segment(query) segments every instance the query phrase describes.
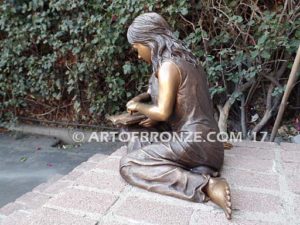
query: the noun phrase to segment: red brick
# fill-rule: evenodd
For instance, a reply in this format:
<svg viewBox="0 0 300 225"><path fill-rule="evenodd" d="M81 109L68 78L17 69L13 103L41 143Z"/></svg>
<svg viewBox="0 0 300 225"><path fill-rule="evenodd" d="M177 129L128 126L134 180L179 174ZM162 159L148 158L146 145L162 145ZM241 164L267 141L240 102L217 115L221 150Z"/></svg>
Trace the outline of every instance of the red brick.
<svg viewBox="0 0 300 225"><path fill-rule="evenodd" d="M211 211L213 212L207 211L199 210L195 212L192 221L194 222L189 224L213 225L281 225L281 223L273 222L259 221L249 220L237 218L235 217L235 213L233 210L232 219L229 221L227 220L222 210L220 209L221 210L217 210Z"/></svg>
<svg viewBox="0 0 300 225"><path fill-rule="evenodd" d="M96 221L86 218L79 216L77 216L66 213L53 209L45 208L41 208L34 212L27 220L27 225L79 225L96 225L98 221Z"/></svg>
<svg viewBox="0 0 300 225"><path fill-rule="evenodd" d="M235 210L254 212L267 213L279 213L283 210L281 204L280 199L279 197L268 194L264 194L252 192L237 190L233 189L231 195L232 193L232 208Z"/></svg>
<svg viewBox="0 0 300 225"><path fill-rule="evenodd" d="M300 151L281 151L281 157L284 162L295 162L300 163Z"/></svg>
<svg viewBox="0 0 300 225"><path fill-rule="evenodd" d="M250 170L267 173L273 173L273 169L272 171L273 165L273 161L271 160L264 160L252 158L245 157L241 157L225 156L224 162L224 166L226 166L234 168Z"/></svg>
<svg viewBox="0 0 300 225"><path fill-rule="evenodd" d="M108 155L100 154L96 154L94 155L88 159L88 162L98 163L108 157L106 156Z"/></svg>
<svg viewBox="0 0 300 225"><path fill-rule="evenodd" d="M46 188L43 192L43 193L50 194L56 194L63 191L63 190L68 187L73 183L69 181L58 181L54 183Z"/></svg>
<svg viewBox="0 0 300 225"><path fill-rule="evenodd" d="M109 170L113 171L117 173L119 173L119 169L120 159L116 158L113 158L109 157L104 160L98 163L95 167L95 169L105 170Z"/></svg>
<svg viewBox="0 0 300 225"><path fill-rule="evenodd" d="M124 222L115 221L113 220L109 220L111 221L106 221L101 223L101 225L128 225L128 223Z"/></svg>
<svg viewBox="0 0 300 225"><path fill-rule="evenodd" d="M27 213L21 211L17 211L13 213L7 217L3 219L4 220L0 222L2 222L1 225L28 225L28 224L25 220L27 219L28 215Z"/></svg>
<svg viewBox="0 0 300 225"><path fill-rule="evenodd" d="M300 194L300 188L299 190L300 184L300 174L296 175L298 176L293 176L287 177L287 181L288 187L290 191L295 193L296 194Z"/></svg>
<svg viewBox="0 0 300 225"><path fill-rule="evenodd" d="M61 195L56 196L56 198L50 200L47 204L47 205L51 205L61 207L68 209L80 210L85 212L103 214L110 208L112 204L116 201L117 197L113 195L108 194L104 194L91 191L86 191L75 189L69 189Z"/></svg>
<svg viewBox="0 0 300 225"><path fill-rule="evenodd" d="M44 194L52 195L56 194L65 188L71 185L72 182L67 180L62 180L64 179L54 182L50 182L44 183L38 186L31 191L36 192Z"/></svg>
<svg viewBox="0 0 300 225"><path fill-rule="evenodd" d="M295 195L294 204L294 214L296 215L300 215L300 197L298 194L296 197ZM298 218L299 220L299 217Z"/></svg>
<svg viewBox="0 0 300 225"><path fill-rule="evenodd" d="M124 182L120 175L115 176L104 172L98 172L90 171L80 177L76 180L74 185L78 185L83 186L96 188L100 189L104 189L115 192L121 192L126 185L125 180Z"/></svg>
<svg viewBox="0 0 300 225"><path fill-rule="evenodd" d="M281 142L280 145L281 148L286 151L298 151L299 153L300 149L300 144L290 143L285 142Z"/></svg>
<svg viewBox="0 0 300 225"><path fill-rule="evenodd" d="M169 225L184 225L188 224L193 211L193 209L191 208L179 207L181 206L168 205L163 203L148 201L148 200L136 197L128 197L125 201L119 208L116 212L116 215L118 215L139 221L142 223L145 222L164 225L168 224Z"/></svg>
<svg viewBox="0 0 300 225"><path fill-rule="evenodd" d="M48 181L37 186L31 191L35 192L42 192L47 188L57 181L63 177L62 175L58 174L55 175L48 180Z"/></svg>
<svg viewBox="0 0 300 225"><path fill-rule="evenodd" d="M39 207L46 203L51 197L43 194L31 192L29 192L27 193L16 200L16 203L21 203L25 205L26 205L26 207L30 209L34 209Z"/></svg>
<svg viewBox="0 0 300 225"><path fill-rule="evenodd" d="M13 202L11 203L9 203L1 208L0 209L0 214L6 215L7 216L14 212L18 210L23 210L27 209L25 205L19 203Z"/></svg>
<svg viewBox="0 0 300 225"><path fill-rule="evenodd" d="M278 176L277 175L273 175L259 174L255 172L250 172L237 169L228 168L224 168L222 172L221 173L222 177L225 177L229 183L229 184L234 186L235 187L242 187L259 188L275 190L279 190Z"/></svg>
<svg viewBox="0 0 300 225"><path fill-rule="evenodd" d="M300 173L300 163L290 162L284 162L282 163L284 171L287 176L292 176L299 175Z"/></svg>
<svg viewBox="0 0 300 225"><path fill-rule="evenodd" d="M84 172L79 170L76 170L76 169L70 172L70 173L66 175L62 178L60 179L62 180L66 180L73 181L77 179L79 177L84 174Z"/></svg>
<svg viewBox="0 0 300 225"><path fill-rule="evenodd" d="M253 141L249 141L243 140L242 142L238 141L239 142L231 142L235 148L236 146L240 147L257 148L272 149L276 148L280 148L280 147L277 143L273 142L267 142L255 141L257 142Z"/></svg>
<svg viewBox="0 0 300 225"><path fill-rule="evenodd" d="M82 163L73 170L77 170L76 171L78 170L84 172L90 171L91 170L95 168L96 163L90 162L84 162Z"/></svg>
<svg viewBox="0 0 300 225"><path fill-rule="evenodd" d="M257 148L241 147L235 147L229 150L225 150L225 154L227 155L231 155L239 157L241 156L243 157L259 159L275 159L275 154L274 149Z"/></svg>

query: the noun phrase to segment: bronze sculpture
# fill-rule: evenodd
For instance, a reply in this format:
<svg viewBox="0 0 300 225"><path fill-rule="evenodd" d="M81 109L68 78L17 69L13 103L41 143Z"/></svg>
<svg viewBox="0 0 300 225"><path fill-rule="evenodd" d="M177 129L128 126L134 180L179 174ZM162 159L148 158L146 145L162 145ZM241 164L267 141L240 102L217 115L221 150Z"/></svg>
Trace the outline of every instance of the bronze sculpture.
<svg viewBox="0 0 300 225"><path fill-rule="evenodd" d="M167 123L173 132L184 134L188 132L202 132L203 142L185 142L180 141L147 143L135 146L135 151L131 151L120 160L120 174L130 184L155 192L195 202L204 202L210 200L219 206L224 210L227 219L231 219L231 199L229 186L225 179L217 177L223 163L224 155L223 144L217 140L210 142L206 137L211 132L219 132L217 124L213 117L213 111L207 85L206 75L203 69L189 49L185 47L183 43L175 37L166 21L156 13L146 13L137 17L128 29L127 36L129 42L138 52L138 57L152 65L153 73L150 80L149 91L140 95L129 101L126 106L129 112L139 112L149 117L139 124L147 128L154 127L159 123ZM143 103L151 99L151 104Z"/></svg>

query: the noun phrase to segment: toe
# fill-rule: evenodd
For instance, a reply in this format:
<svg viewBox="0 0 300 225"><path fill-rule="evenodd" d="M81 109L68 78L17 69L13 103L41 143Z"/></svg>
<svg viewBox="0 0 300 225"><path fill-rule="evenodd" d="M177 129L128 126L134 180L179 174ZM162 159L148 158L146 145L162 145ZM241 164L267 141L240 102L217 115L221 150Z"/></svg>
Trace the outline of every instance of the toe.
<svg viewBox="0 0 300 225"><path fill-rule="evenodd" d="M226 196L227 201L231 201L231 196L229 195Z"/></svg>
<svg viewBox="0 0 300 225"><path fill-rule="evenodd" d="M231 218L231 212L229 213L230 212L225 212L226 217L229 221Z"/></svg>
<svg viewBox="0 0 300 225"><path fill-rule="evenodd" d="M231 214L228 214L227 217L228 220L231 220Z"/></svg>
<svg viewBox="0 0 300 225"><path fill-rule="evenodd" d="M227 201L227 206L229 207L233 206L232 205L230 201Z"/></svg>

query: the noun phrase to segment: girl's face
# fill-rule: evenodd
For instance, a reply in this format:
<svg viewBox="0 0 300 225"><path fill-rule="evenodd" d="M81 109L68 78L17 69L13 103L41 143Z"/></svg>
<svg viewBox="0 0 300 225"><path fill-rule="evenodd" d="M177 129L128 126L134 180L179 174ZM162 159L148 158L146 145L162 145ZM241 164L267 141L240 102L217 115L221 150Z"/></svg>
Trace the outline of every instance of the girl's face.
<svg viewBox="0 0 300 225"><path fill-rule="evenodd" d="M137 49L138 54L138 58L141 59L142 59L148 63L151 64L151 52L150 48L142 44L138 43L134 43L132 46L136 51Z"/></svg>

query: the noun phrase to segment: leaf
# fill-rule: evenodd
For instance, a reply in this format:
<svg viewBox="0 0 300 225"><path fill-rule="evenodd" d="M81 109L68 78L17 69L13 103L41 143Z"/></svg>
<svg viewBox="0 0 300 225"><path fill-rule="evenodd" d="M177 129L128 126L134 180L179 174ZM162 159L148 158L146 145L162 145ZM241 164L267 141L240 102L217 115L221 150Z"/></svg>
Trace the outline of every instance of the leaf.
<svg viewBox="0 0 300 225"><path fill-rule="evenodd" d="M74 103L74 108L77 113L79 113L81 110L81 106L80 102L76 100Z"/></svg>
<svg viewBox="0 0 300 225"><path fill-rule="evenodd" d="M268 33L267 32L263 34L258 40L258 45L263 45L266 41L268 37Z"/></svg>
<svg viewBox="0 0 300 225"><path fill-rule="evenodd" d="M74 89L74 87L73 86L69 86L67 89L67 92L70 94Z"/></svg>
<svg viewBox="0 0 300 225"><path fill-rule="evenodd" d="M27 161L28 157L21 157L20 160L20 162L24 162Z"/></svg>
<svg viewBox="0 0 300 225"><path fill-rule="evenodd" d="M296 30L295 34L295 38L299 40L300 40L300 29L299 29L297 30Z"/></svg>
<svg viewBox="0 0 300 225"><path fill-rule="evenodd" d="M132 93L128 92L126 92L126 97L129 98L132 96Z"/></svg>
<svg viewBox="0 0 300 225"><path fill-rule="evenodd" d="M269 60L271 56L269 52L265 50L261 53L261 57L267 60L268 58Z"/></svg>
<svg viewBox="0 0 300 225"><path fill-rule="evenodd" d="M182 8L180 11L180 13L184 16L188 14L188 9L186 8Z"/></svg>
<svg viewBox="0 0 300 225"><path fill-rule="evenodd" d="M72 149L74 146L71 144L67 145L62 145L62 148L65 149Z"/></svg>
<svg viewBox="0 0 300 225"><path fill-rule="evenodd" d="M257 50L253 51L250 52L252 59L257 59L255 58L259 55L259 51Z"/></svg>
<svg viewBox="0 0 300 225"><path fill-rule="evenodd" d="M123 65L123 73L126 74L130 74L132 69L131 66L131 64L129 63L127 63Z"/></svg>
<svg viewBox="0 0 300 225"><path fill-rule="evenodd" d="M91 43L93 44L97 44L99 40L97 37L93 39Z"/></svg>

